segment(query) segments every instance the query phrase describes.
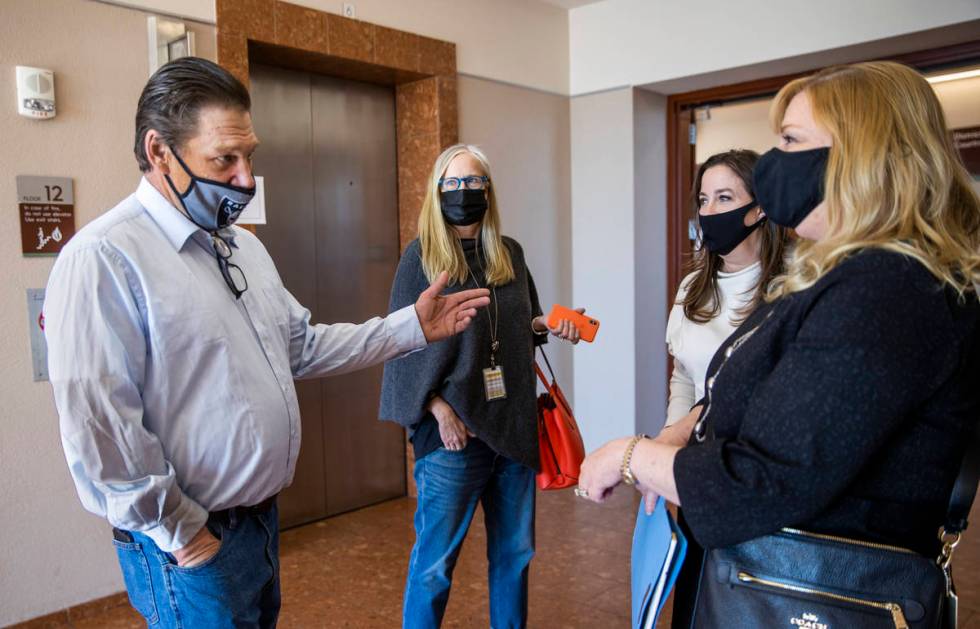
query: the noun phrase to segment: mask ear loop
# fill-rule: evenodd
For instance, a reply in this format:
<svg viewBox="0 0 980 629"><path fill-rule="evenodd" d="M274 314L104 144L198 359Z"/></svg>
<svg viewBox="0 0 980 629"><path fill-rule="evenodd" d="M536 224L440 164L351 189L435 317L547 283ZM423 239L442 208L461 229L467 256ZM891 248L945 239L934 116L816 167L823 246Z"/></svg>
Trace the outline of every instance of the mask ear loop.
<svg viewBox="0 0 980 629"><path fill-rule="evenodd" d="M184 214L188 219L198 227L213 236L216 232L197 222L185 205L184 200L194 188L196 177L186 165L171 145L167 144L168 148L172 154L177 160L181 167L190 178L190 183L185 193L181 194L177 189L172 179L168 173L163 176L171 189L179 200Z"/></svg>
<svg viewBox="0 0 980 629"><path fill-rule="evenodd" d="M182 194L178 191L169 174L165 174L164 176L173 192L180 198L183 206L183 200L188 195L189 195L194 186L196 177L189 169L173 147L172 145L168 144L167 147L190 179L189 185L186 191Z"/></svg>
<svg viewBox="0 0 980 629"><path fill-rule="evenodd" d="M187 175L193 180L197 178L191 170L188 167L173 147L173 146L168 144L168 148L177 160L180 165Z"/></svg>

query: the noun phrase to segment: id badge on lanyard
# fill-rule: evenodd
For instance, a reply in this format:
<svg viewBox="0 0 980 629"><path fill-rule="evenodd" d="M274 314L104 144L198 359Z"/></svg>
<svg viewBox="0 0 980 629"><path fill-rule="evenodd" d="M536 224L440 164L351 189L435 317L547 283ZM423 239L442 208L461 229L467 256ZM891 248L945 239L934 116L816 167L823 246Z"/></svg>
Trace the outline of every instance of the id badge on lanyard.
<svg viewBox="0 0 980 629"><path fill-rule="evenodd" d="M487 401L492 401L507 398L503 370L501 366L494 366L483 370L483 375L485 391Z"/></svg>

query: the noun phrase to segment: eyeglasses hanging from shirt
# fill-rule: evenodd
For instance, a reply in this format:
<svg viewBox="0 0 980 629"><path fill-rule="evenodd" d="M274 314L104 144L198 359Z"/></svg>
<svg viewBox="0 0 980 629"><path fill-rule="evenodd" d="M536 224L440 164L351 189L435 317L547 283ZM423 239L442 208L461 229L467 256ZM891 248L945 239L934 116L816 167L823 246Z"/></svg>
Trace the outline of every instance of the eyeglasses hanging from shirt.
<svg viewBox="0 0 980 629"><path fill-rule="evenodd" d="M240 299L249 286L241 268L237 265L229 262L232 252L232 248L225 238L218 234L218 230L231 226L255 195L255 187L245 188L231 185L199 177L192 172L174 149L170 147L172 153L191 180L185 193L179 193L169 174L165 175L166 181L179 200L188 218L199 227L209 233L220 273L236 299Z"/></svg>
<svg viewBox="0 0 980 629"><path fill-rule="evenodd" d="M234 295L236 299L240 299L242 295L248 288L248 282L241 268L236 264L229 262L232 253L232 249L229 243L220 235L216 232L211 234L211 240L220 272L222 276Z"/></svg>

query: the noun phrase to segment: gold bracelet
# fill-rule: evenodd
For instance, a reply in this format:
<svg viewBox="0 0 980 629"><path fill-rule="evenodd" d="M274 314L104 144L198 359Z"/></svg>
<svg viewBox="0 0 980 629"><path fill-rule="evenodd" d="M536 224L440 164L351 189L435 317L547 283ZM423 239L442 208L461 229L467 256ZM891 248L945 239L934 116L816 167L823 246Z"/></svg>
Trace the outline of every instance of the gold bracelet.
<svg viewBox="0 0 980 629"><path fill-rule="evenodd" d="M647 437L645 434L638 434L631 439L625 452L621 468L621 473L624 483L631 486L636 485L636 479L630 468L632 456L636 445L639 441Z"/></svg>

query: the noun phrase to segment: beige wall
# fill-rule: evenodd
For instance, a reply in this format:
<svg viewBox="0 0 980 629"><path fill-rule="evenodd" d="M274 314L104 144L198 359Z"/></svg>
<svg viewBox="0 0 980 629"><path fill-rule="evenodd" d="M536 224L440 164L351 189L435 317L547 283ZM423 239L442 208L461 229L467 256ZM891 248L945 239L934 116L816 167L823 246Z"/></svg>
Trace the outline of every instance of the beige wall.
<svg viewBox="0 0 980 629"><path fill-rule="evenodd" d="M777 140L768 123L768 114L771 98L710 108L710 120L704 110L699 111L697 126L696 161L700 163L714 154L735 148L747 148L762 153L773 147ZM980 126L980 77L932 84L943 107L949 129Z"/></svg>
<svg viewBox="0 0 980 629"><path fill-rule="evenodd" d="M469 77L459 77L460 141L481 146L490 159L504 231L522 244L537 287L542 307L547 314L553 303L572 305L569 138L569 99L565 97ZM551 341L546 349L561 385L572 402L572 348L566 344Z"/></svg>
<svg viewBox="0 0 980 629"><path fill-rule="evenodd" d="M568 12L564 9L536 0L351 0L356 8L357 19L457 43L457 68L460 73L567 95L569 75ZM215 18L215 0L110 0L117 2L177 15L183 15L214 24ZM289 0L295 4L339 14L343 3L339 0Z"/></svg>
<svg viewBox="0 0 980 629"><path fill-rule="evenodd" d="M82 226L134 190L139 174L132 154L134 105L148 76L145 15L140 12L81 0L3 0L0 40L0 195L5 209L0 218L0 430L0 626L117 591L122 587L107 525L82 509L69 476L58 434L58 423L49 384L32 382L25 288L44 287L54 259L22 257L16 199L15 175L64 175L74 178L77 225ZM55 70L58 116L51 121L35 121L16 115L15 65L37 66ZM214 57L214 27L195 28L200 55Z"/></svg>
<svg viewBox="0 0 980 629"><path fill-rule="evenodd" d="M79 228L132 192L140 176L131 153L135 103L147 77L145 12L90 0L3 0L3 18L0 22L0 104L0 149L0 196L12 211L17 174L62 175L74 178L77 224ZM17 212L7 211L0 218L0 394L4 404L0 419L0 568L0 627L118 591L123 587L109 537L108 524L82 510L61 451L57 417L48 383L32 383L25 289L45 286L53 260L21 257ZM485 146L494 165L506 231L524 244L544 303L571 303L568 97L465 76L459 84L461 139ZM59 115L51 121L32 121L15 114L14 66L36 65L55 70ZM214 27L193 24L199 55L214 59ZM555 347L551 352L566 388L571 389L571 349ZM364 18L370 3L357 3ZM43 41L31 33L46 32Z"/></svg>

